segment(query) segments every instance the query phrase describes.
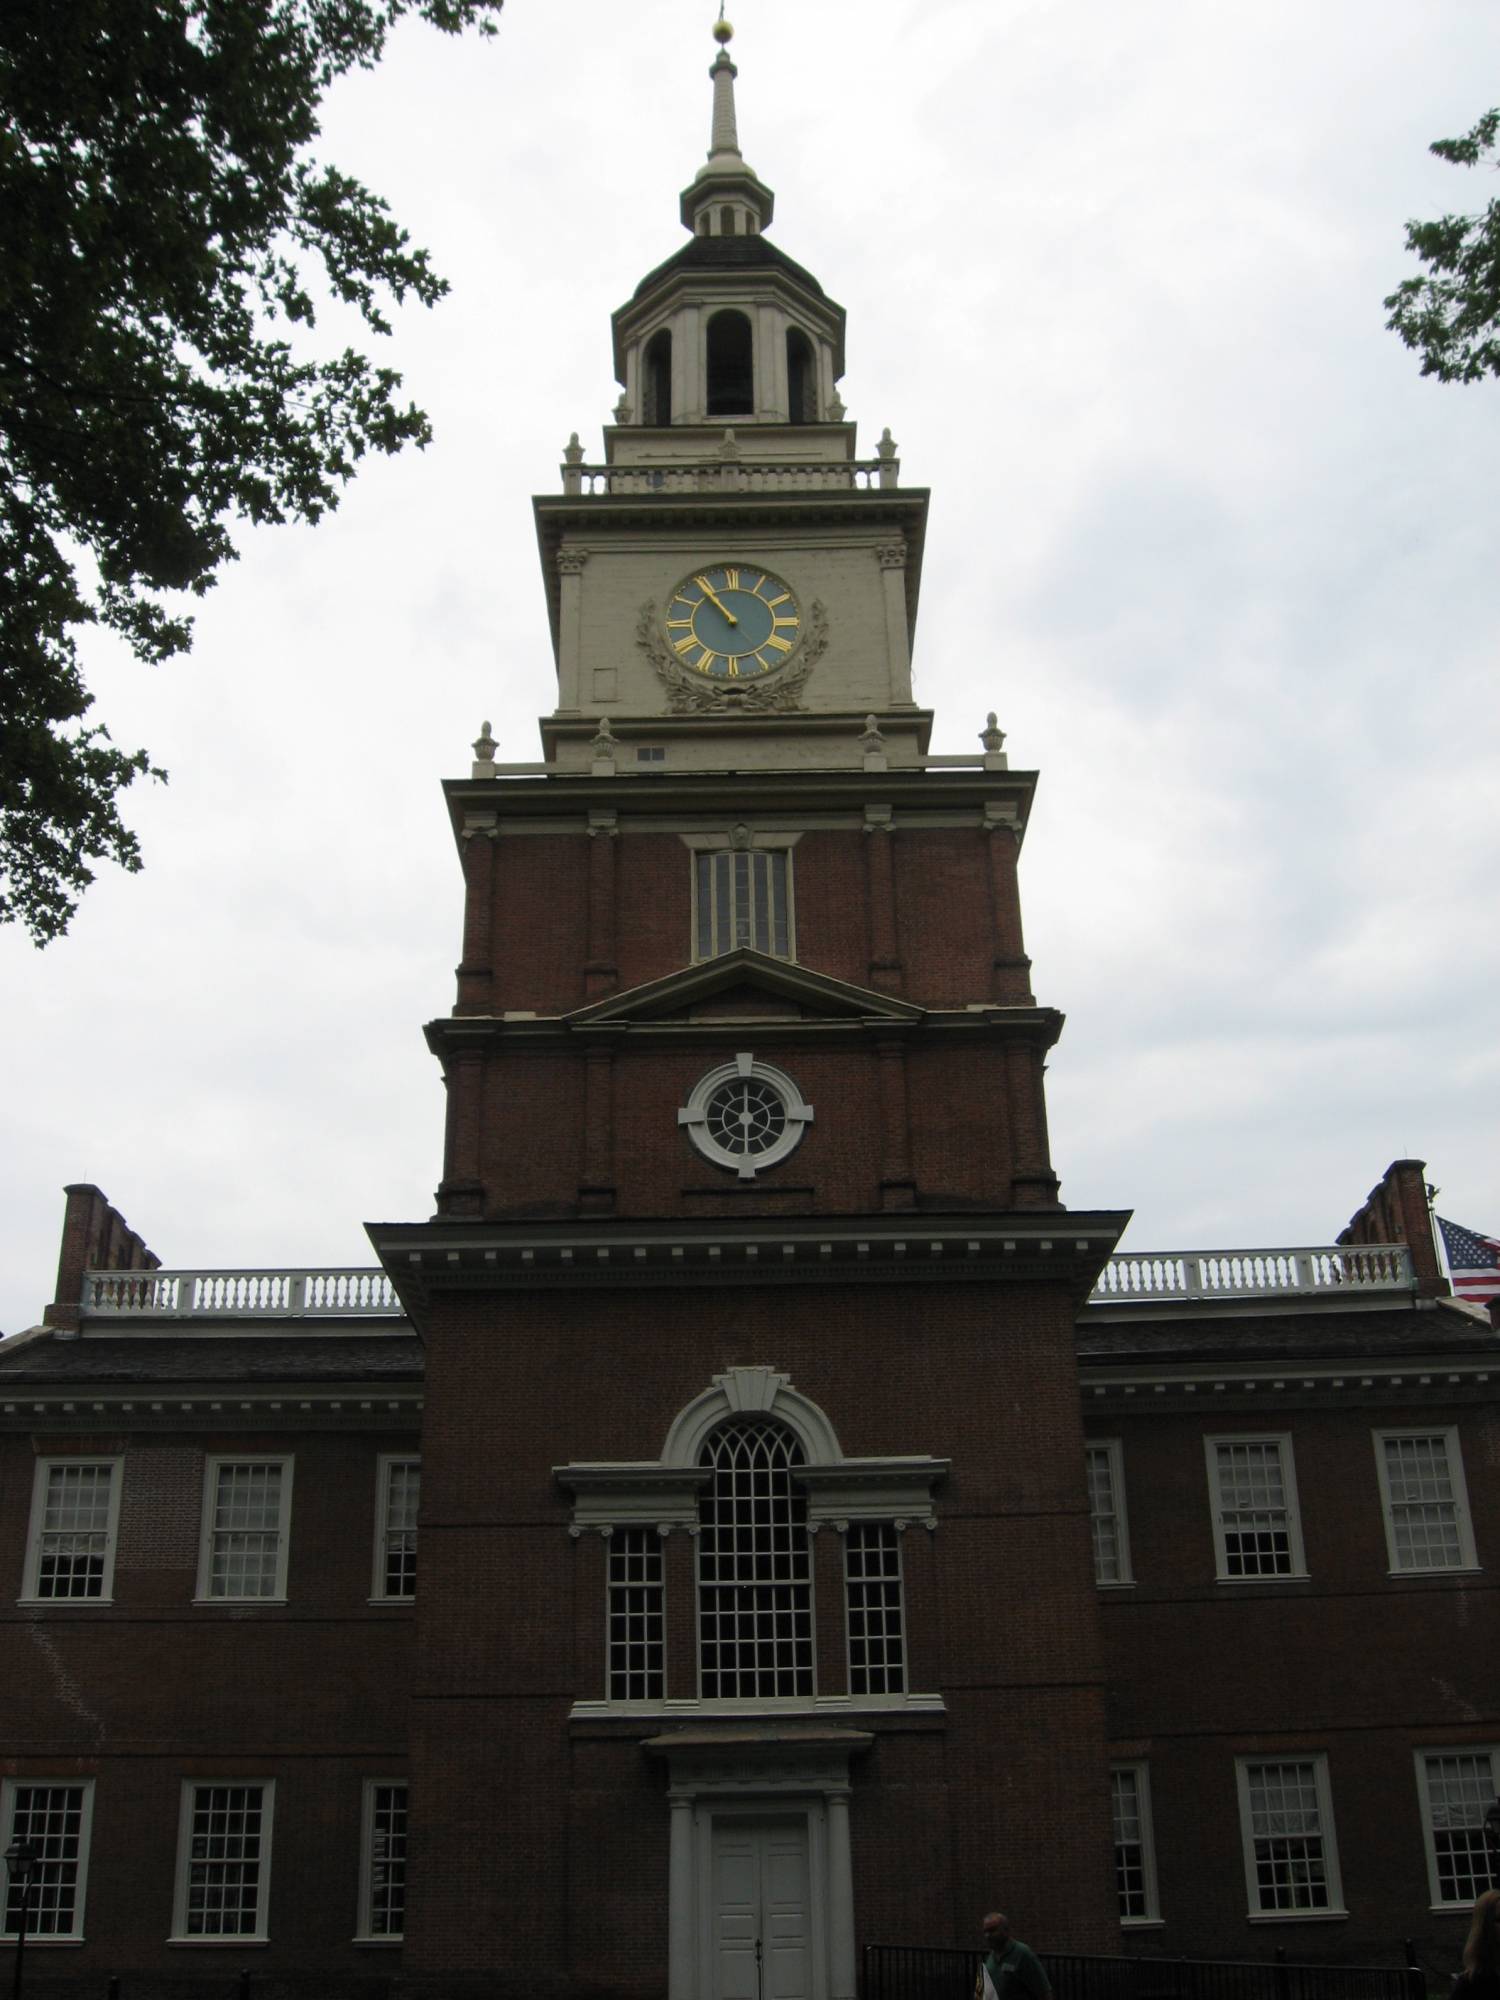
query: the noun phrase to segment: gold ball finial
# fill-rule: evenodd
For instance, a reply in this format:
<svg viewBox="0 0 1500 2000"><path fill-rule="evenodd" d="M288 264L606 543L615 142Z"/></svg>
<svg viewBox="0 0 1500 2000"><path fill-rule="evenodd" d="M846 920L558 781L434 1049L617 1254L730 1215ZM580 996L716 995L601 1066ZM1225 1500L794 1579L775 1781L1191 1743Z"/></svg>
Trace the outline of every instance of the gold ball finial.
<svg viewBox="0 0 1500 2000"><path fill-rule="evenodd" d="M725 17L724 6L724 0L721 0L719 16L713 27L712 32L715 40L722 46L728 43L733 37L734 31L732 23Z"/></svg>

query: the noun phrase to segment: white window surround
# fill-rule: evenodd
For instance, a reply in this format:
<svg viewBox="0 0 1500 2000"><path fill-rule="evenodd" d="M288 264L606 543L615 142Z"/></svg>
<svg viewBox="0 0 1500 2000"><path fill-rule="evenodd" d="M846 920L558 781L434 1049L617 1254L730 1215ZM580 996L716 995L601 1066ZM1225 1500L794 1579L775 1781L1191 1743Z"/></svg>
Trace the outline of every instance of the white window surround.
<svg viewBox="0 0 1500 2000"><path fill-rule="evenodd" d="M1096 1587L1110 1589L1134 1586L1135 1581L1131 1564L1126 1493L1121 1439L1088 1438L1085 1442L1090 1504L1090 1520ZM1107 1490L1108 1508L1095 1504L1101 1497L1101 1482L1094 1476L1101 1460L1104 1468L1104 1486ZM1109 1548L1112 1544L1115 1575L1107 1575Z"/></svg>
<svg viewBox="0 0 1500 2000"><path fill-rule="evenodd" d="M699 1079L676 1116L701 1155L715 1166L734 1171L740 1179L750 1179L785 1160L795 1149L815 1114L792 1078L778 1067L757 1060L750 1052L740 1052L730 1061L714 1066ZM764 1138L757 1137L752 1148L735 1150L722 1137L723 1116L716 1114L716 1106L725 1092L731 1095L747 1091L766 1114ZM756 1102L750 1101L744 1115L747 1121L756 1113Z"/></svg>
<svg viewBox="0 0 1500 2000"><path fill-rule="evenodd" d="M39 1459L36 1465L20 1603L55 1607L92 1607L111 1603L123 1476L123 1456L107 1454L81 1456L56 1456ZM55 1531L47 1529L45 1515L54 1473L85 1468L109 1468L109 1490L104 1530L103 1569L98 1593L76 1596L55 1593L39 1596L40 1575L45 1543Z"/></svg>
<svg viewBox="0 0 1500 2000"><path fill-rule="evenodd" d="M1326 1754L1300 1752L1272 1753L1235 1759L1240 1824L1247 1893L1247 1920L1253 1923L1297 1923L1348 1920L1343 1903ZM1324 1906L1300 1908L1263 1908L1257 1867L1256 1834L1252 1817L1252 1772L1264 1772L1274 1767L1290 1767L1310 1772L1316 1805L1316 1830L1288 1836L1285 1832L1260 1835L1265 1840L1289 1839L1316 1841L1327 1898Z"/></svg>
<svg viewBox="0 0 1500 2000"><path fill-rule="evenodd" d="M1216 1562L1216 1581L1233 1585L1261 1585L1308 1579L1301 1531L1291 1436L1287 1433L1219 1433L1204 1438ZM1287 1538L1289 1569L1233 1574L1226 1534L1226 1505L1220 1474L1219 1450L1246 1446L1276 1448L1282 1494L1281 1507L1269 1510L1279 1516Z"/></svg>
<svg viewBox="0 0 1500 2000"><path fill-rule="evenodd" d="M235 1776L184 1780L182 1785L171 1935L168 1944L198 1948L246 1947L269 1944L268 1924L275 1794L275 1782L273 1778ZM261 1792L258 1839L255 1925L252 1931L189 1932L189 1896L196 1800L198 1794L218 1790ZM231 1856L220 1857L226 1866L233 1865Z"/></svg>
<svg viewBox="0 0 1500 2000"><path fill-rule="evenodd" d="M1136 1821L1136 1839L1142 1898L1146 1906L1142 1914L1119 1917L1122 1928L1136 1930L1162 1927L1155 1860L1148 1764L1142 1761L1119 1761L1111 1765L1112 1793L1114 1776L1127 1774L1134 1781L1133 1804ZM1116 1814L1114 1830L1118 1873L1121 1828Z"/></svg>
<svg viewBox="0 0 1500 2000"><path fill-rule="evenodd" d="M839 1530L855 1519L893 1522L899 1533L912 1526L937 1527L932 1488L947 1475L949 1461L927 1456L846 1459L831 1421L820 1407L795 1389L785 1373L761 1364L724 1370L673 1418L657 1461L576 1463L554 1467L555 1480L574 1495L570 1535L610 1534L616 1526L654 1525L661 1534L697 1531L699 1496L712 1474L697 1461L709 1433L735 1415L766 1415L786 1425L801 1442L804 1462L793 1471L796 1484L806 1492L809 1531ZM939 1695L909 1694L885 1696L822 1695L817 1697L706 1702L688 1697L628 1705L646 1712L737 1713L763 1710L781 1715L796 1708L821 1714L880 1707L941 1711ZM585 1699L574 1704L575 1717L619 1712L620 1705Z"/></svg>
<svg viewBox="0 0 1500 2000"><path fill-rule="evenodd" d="M786 862L783 885L786 944L784 953L771 953L789 963L797 961L795 871L791 862L791 851L802 837L800 831L760 830L741 824L721 833L702 833L679 836L694 856L691 877L690 949L693 962L705 965L734 947L733 942L720 941L718 952L704 952L701 948L704 914L701 907L702 886L699 858L723 853L738 852L784 855Z"/></svg>
<svg viewBox="0 0 1500 2000"><path fill-rule="evenodd" d="M1482 1831L1483 1813L1490 1802L1500 1791L1500 1744L1466 1744L1462 1745L1424 1745L1413 1753L1429 1880L1432 1912L1461 1912L1468 1915L1478 1894L1490 1885L1489 1862ZM1472 1865L1464 1869L1466 1879L1457 1895L1445 1897L1436 1839L1435 1808L1428 1760L1454 1759L1480 1767L1472 1775L1479 1782L1465 1788L1473 1790L1473 1829L1477 1837L1469 1841Z"/></svg>
<svg viewBox="0 0 1500 2000"><path fill-rule="evenodd" d="M1475 1571L1479 1570L1457 1426L1431 1428L1409 1427L1373 1431L1380 1494L1391 1576L1420 1575ZM1426 1500L1396 1499L1392 1491L1389 1445L1403 1444L1431 1443L1440 1447L1446 1459L1447 1497L1429 1496ZM1450 1562L1403 1561L1398 1525L1416 1526L1413 1517L1424 1505L1449 1509L1443 1524L1451 1530L1450 1543L1457 1560ZM1398 1507L1407 1518L1398 1524Z"/></svg>
<svg viewBox="0 0 1500 2000"><path fill-rule="evenodd" d="M286 1603L290 1519L294 1462L291 1455L235 1454L212 1455L205 1459L198 1573L193 1603L202 1605L243 1604L273 1605ZM230 1467L280 1467L275 1571L271 1592L243 1595L213 1590L213 1563L217 1534L237 1532L217 1528L221 1471Z"/></svg>
<svg viewBox="0 0 1500 2000"><path fill-rule="evenodd" d="M77 1855L72 1874L73 1924L67 1932L37 1929L39 1891L34 1880L30 1895L26 1946L71 1946L85 1943L84 1923L95 1779L28 1775L0 1780L0 1854L9 1847L15 1835L16 1793L55 1790L81 1793ZM0 1941L13 1941L18 1932L8 1925L9 1881L1 1875L5 1892L0 1894ZM42 1878L45 1887L49 1861L44 1844Z"/></svg>
<svg viewBox="0 0 1500 2000"><path fill-rule="evenodd" d="M364 1781L362 1796L359 1904L355 1944L400 1947L405 1930L379 1931L374 1928L375 1874L378 1859L376 1814L379 1793L399 1790L404 1796L409 1791L406 1776L369 1777ZM402 1873L404 1903L406 1853L404 1828L399 1863Z"/></svg>
<svg viewBox="0 0 1500 2000"><path fill-rule="evenodd" d="M370 1603L414 1603L415 1591L394 1591L388 1588L388 1561L393 1533L406 1534L405 1528L392 1523L393 1475L396 1468L416 1468L419 1483L421 1460L419 1453L380 1453L377 1463L375 1539Z"/></svg>

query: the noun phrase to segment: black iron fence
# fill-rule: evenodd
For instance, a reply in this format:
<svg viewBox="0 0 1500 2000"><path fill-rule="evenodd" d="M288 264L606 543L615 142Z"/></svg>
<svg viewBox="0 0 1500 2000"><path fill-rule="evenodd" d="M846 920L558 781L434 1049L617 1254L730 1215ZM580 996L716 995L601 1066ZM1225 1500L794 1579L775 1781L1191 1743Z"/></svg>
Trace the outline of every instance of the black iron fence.
<svg viewBox="0 0 1500 2000"><path fill-rule="evenodd" d="M1280 1957L1257 1963L1158 1957L1114 1957L1045 1952L1039 1954L1057 2000L1425 2000L1427 1982L1408 1954L1405 1967L1382 1967L1289 1963ZM862 2000L972 2000L983 1954L976 1950L871 1944L865 1947Z"/></svg>

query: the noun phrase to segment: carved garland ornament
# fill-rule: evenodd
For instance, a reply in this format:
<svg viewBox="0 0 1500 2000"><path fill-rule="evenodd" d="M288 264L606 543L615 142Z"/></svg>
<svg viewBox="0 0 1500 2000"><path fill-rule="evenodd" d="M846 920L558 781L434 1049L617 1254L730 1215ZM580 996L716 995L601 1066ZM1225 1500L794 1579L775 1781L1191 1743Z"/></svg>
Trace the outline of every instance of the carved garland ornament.
<svg viewBox="0 0 1500 2000"><path fill-rule="evenodd" d="M642 606L635 639L665 686L669 708L676 713L772 712L800 708L803 684L828 645L828 622L824 604L815 600L808 609L807 630L793 655L771 674L740 682L710 681L688 669L672 654L661 635L655 601L650 599Z"/></svg>

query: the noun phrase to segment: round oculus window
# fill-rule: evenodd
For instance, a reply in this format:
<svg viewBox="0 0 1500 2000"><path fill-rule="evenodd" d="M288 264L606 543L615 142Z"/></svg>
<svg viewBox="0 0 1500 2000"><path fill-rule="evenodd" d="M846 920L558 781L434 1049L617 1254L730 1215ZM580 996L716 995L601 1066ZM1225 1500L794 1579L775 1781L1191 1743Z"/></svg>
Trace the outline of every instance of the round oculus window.
<svg viewBox="0 0 1500 2000"><path fill-rule="evenodd" d="M814 1113L787 1074L744 1053L702 1077L677 1115L698 1150L714 1164L734 1170L741 1178L749 1178L784 1159L796 1146Z"/></svg>

